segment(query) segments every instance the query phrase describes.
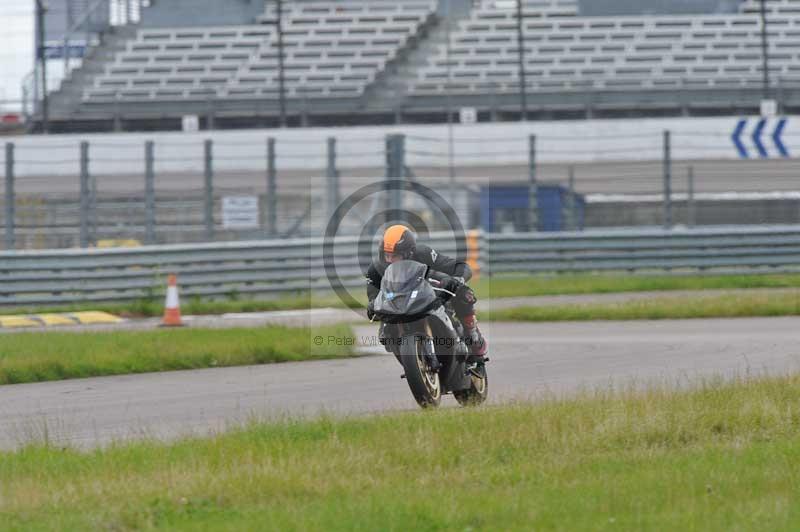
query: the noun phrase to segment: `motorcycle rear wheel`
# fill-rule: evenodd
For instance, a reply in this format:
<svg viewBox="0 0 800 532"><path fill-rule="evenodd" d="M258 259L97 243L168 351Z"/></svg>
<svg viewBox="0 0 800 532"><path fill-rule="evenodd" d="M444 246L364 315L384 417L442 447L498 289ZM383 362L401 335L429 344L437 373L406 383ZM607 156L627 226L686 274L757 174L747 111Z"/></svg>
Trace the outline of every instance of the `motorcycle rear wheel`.
<svg viewBox="0 0 800 532"><path fill-rule="evenodd" d="M442 390L438 372L430 370L426 355L427 343L422 337L409 335L402 338L400 349L400 360L405 372L406 379L413 395L418 404L423 408L435 408L439 406L441 401Z"/></svg>

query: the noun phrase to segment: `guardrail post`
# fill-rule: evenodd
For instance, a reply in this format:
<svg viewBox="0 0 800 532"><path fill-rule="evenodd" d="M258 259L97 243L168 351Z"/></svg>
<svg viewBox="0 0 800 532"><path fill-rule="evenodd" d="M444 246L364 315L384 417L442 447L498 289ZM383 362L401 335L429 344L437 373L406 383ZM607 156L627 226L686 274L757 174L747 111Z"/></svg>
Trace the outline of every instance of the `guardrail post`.
<svg viewBox="0 0 800 532"><path fill-rule="evenodd" d="M687 169L687 187L688 191L687 198L687 225L690 227L694 227L696 223L696 216L694 192L694 169L692 165L689 165Z"/></svg>
<svg viewBox="0 0 800 532"><path fill-rule="evenodd" d="M154 178L154 145L153 141L146 141L145 144L145 244L155 244L156 239L155 234L155 195Z"/></svg>
<svg viewBox="0 0 800 532"><path fill-rule="evenodd" d="M568 185L566 197L566 214L565 218L566 224L566 230L573 231L577 230L577 220L575 190L575 170L574 165L568 165Z"/></svg>
<svg viewBox="0 0 800 532"><path fill-rule="evenodd" d="M87 248L89 244L89 221L90 199L89 166L89 143L83 140L80 145L80 247Z"/></svg>
<svg viewBox="0 0 800 532"><path fill-rule="evenodd" d="M273 237L277 236L277 209L276 186L276 161L275 138L267 138L267 174L266 199L267 233Z"/></svg>
<svg viewBox="0 0 800 532"><path fill-rule="evenodd" d="M388 181L393 176L394 172L393 145L393 135L386 135L385 140L385 177Z"/></svg>
<svg viewBox="0 0 800 532"><path fill-rule="evenodd" d="M400 134L395 134L386 136L386 157L387 161L386 174L386 181L401 181L404 177L405 171L405 136ZM402 221L403 197L403 190L397 186L393 186L388 190L387 203L387 208L392 214L393 220Z"/></svg>
<svg viewBox="0 0 800 532"><path fill-rule="evenodd" d="M536 160L536 135L530 135L529 140L529 197L528 228L529 231L538 231L539 222L538 217L538 190Z"/></svg>
<svg viewBox="0 0 800 532"><path fill-rule="evenodd" d="M330 136L327 140L327 171L326 175L327 179L327 212L329 224L333 219L340 202L339 179L339 174L336 165L336 138Z"/></svg>
<svg viewBox="0 0 800 532"><path fill-rule="evenodd" d="M671 159L671 134L669 130L665 130L663 136L663 224L665 229L671 229L673 225L672 206L672 189L671 180L672 176Z"/></svg>
<svg viewBox="0 0 800 532"><path fill-rule="evenodd" d="M395 135L394 155L395 169L394 178L400 181L405 178L405 135ZM398 213L402 212L403 206L404 191L397 186L394 191L392 204L393 208Z"/></svg>
<svg viewBox="0 0 800 532"><path fill-rule="evenodd" d="M214 239L214 224L213 213L214 201L213 178L213 141L209 139L204 141L204 175L205 179L204 186L204 220L206 239L210 241Z"/></svg>
<svg viewBox="0 0 800 532"><path fill-rule="evenodd" d="M14 143L9 142L5 144L5 241L5 249L10 250L15 249L15 197L14 174L14 151L15 147Z"/></svg>
<svg viewBox="0 0 800 532"><path fill-rule="evenodd" d="M90 205L89 217L90 237L90 243L96 246L97 242L97 185L96 176L90 173L89 177Z"/></svg>

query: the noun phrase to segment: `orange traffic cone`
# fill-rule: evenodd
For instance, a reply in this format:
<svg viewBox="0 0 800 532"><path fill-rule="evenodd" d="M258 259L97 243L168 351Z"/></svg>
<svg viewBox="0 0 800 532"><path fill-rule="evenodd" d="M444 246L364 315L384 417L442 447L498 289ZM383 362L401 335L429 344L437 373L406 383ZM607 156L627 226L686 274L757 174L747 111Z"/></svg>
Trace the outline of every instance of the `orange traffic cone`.
<svg viewBox="0 0 800 532"><path fill-rule="evenodd" d="M181 319L180 308L177 284L177 279L175 274L170 274L168 277L168 283L164 313L161 325L163 327L179 327L184 325Z"/></svg>

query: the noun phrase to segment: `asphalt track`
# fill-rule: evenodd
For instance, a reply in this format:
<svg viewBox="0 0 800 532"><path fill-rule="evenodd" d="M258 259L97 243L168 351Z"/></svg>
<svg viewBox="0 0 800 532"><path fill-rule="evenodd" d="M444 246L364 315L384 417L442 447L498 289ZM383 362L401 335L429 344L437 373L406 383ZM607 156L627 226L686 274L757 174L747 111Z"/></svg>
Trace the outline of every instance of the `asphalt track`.
<svg viewBox="0 0 800 532"><path fill-rule="evenodd" d="M0 448L13 449L26 442L47 440L54 444L90 447L118 440L143 437L170 438L191 434L206 435L255 419L272 419L287 416L345 415L416 408L392 355L375 355L353 359L211 369L4 386L0 387ZM535 397L545 392L568 393L587 387L665 382L689 386L702 377L785 373L800 368L800 317L642 322L580 322L536 324L484 323L484 328L491 345L490 392L494 402ZM374 325L356 326L356 333L366 345L374 340ZM455 402L448 397L445 404L452 406Z"/></svg>

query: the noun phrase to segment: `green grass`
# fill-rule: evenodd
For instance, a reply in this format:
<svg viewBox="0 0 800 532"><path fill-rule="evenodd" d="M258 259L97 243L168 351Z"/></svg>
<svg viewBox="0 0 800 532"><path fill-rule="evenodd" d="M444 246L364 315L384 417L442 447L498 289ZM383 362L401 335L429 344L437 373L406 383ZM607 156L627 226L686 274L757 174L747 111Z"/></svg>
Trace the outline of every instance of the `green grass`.
<svg viewBox="0 0 800 532"><path fill-rule="evenodd" d="M785 293L771 294L746 293L714 295L699 295L674 297L662 296L642 301L631 301L616 303L606 303L544 306L536 307L529 306L497 310L483 314L484 319L499 321L532 321L536 322L555 321L622 320L642 320L751 317L794 316L800 315L800 291L793 290Z"/></svg>
<svg viewBox="0 0 800 532"><path fill-rule="evenodd" d="M546 295L610 293L644 291L768 288L800 288L800 274L704 275L634 275L612 274L572 274L568 275L555 275L483 277L471 284L480 299ZM182 313L189 315L220 314L230 312L251 312L328 307L344 308L344 304L332 293L311 294L299 293L280 297L255 299L243 294L233 294L226 300L205 300L198 298L182 298ZM0 309L0 314L24 314L48 312L73 312L85 310L101 310L127 317L149 317L160 316L163 311L163 294L127 303L81 304L53 307L21 308L8 307ZM367 300L360 290L353 290L352 294L363 304Z"/></svg>
<svg viewBox="0 0 800 532"><path fill-rule="evenodd" d="M800 274L700 275L648 275L614 274L566 274L564 275L550 275L482 278L475 283L475 290L479 297L502 298L506 297L552 295L585 294L656 291L765 288L800 288Z"/></svg>
<svg viewBox="0 0 800 532"><path fill-rule="evenodd" d="M18 333L3 335L0 345L0 384L7 384L99 376L293 361L353 355L352 345L335 345L326 341L320 346L313 345L312 338L317 335L354 339L350 327L340 326L309 329L271 326L258 328L209 329L166 329L147 331Z"/></svg>
<svg viewBox="0 0 800 532"><path fill-rule="evenodd" d="M586 392L572 399L544 398L536 402L475 409L404 413L346 420L291 421L258 425L208 439L190 439L171 444L151 442L119 445L88 452L39 445L0 455L0 523L9 531L82 530L282 530L721 530L796 530L800 519L800 376L781 378L704 383L692 391L678 391L666 385L648 389Z"/></svg>

